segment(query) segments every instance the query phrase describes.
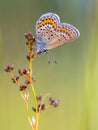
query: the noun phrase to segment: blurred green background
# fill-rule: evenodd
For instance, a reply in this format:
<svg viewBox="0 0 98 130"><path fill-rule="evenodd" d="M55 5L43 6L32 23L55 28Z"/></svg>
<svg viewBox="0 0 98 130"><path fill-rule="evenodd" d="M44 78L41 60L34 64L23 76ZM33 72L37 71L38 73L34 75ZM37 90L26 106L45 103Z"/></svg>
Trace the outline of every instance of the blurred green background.
<svg viewBox="0 0 98 130"><path fill-rule="evenodd" d="M57 13L60 17L62 22L70 23L78 28L81 34L81 36L76 40L65 46L59 47L50 51L50 55L52 55L58 63L56 65L51 57L51 64L48 64L47 59L48 59L47 55L42 54L37 56L33 63L33 74L36 79L35 87L37 94L51 93L51 96L55 97L60 100L60 106L56 109L50 109L42 113L40 118L39 129L42 130L98 130L98 50L98 4L98 0L7 0L0 0L0 82L0 120L0 130L29 130L30 128L29 124L26 117L24 104L22 100L19 92L16 85L11 83L9 76L4 71L5 66L11 63L15 64L16 74L18 68L22 68L28 65L25 56L27 53L27 49L25 43L25 39L24 34L27 32L33 32L35 35L35 25L38 18L43 14L48 12L52 12ZM32 103L33 106L33 100Z"/></svg>

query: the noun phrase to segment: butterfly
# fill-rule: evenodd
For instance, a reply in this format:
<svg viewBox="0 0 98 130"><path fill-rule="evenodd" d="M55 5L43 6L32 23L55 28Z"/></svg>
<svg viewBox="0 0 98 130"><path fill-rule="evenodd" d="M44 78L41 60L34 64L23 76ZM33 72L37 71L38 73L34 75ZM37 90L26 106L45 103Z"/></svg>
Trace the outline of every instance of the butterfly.
<svg viewBox="0 0 98 130"><path fill-rule="evenodd" d="M64 23L60 22L60 19L58 15L54 13L48 13L44 14L40 17L36 23L36 39L35 37L36 43L36 51L38 54L41 53L47 53L48 50L55 48L59 46L61 46L70 42L71 41L72 41L80 36L80 33L78 29L72 25L67 23Z"/></svg>

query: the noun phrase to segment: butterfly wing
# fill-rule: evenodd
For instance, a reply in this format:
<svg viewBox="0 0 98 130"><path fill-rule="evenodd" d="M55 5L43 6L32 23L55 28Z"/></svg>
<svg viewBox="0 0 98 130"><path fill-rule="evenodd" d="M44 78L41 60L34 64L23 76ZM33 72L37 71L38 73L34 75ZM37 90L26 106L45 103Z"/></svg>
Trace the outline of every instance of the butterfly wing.
<svg viewBox="0 0 98 130"><path fill-rule="evenodd" d="M42 15L38 20L36 24L36 42L38 46L38 49L39 51L43 51L43 48L48 50L51 49L52 49L65 44L79 37L80 35L79 31L73 26L69 24L65 23L60 23L60 19L58 15L53 13L49 13Z"/></svg>
<svg viewBox="0 0 98 130"><path fill-rule="evenodd" d="M48 42L47 49L52 49L67 43L71 41L72 41L80 36L80 34L78 30L79 29L77 29L73 26L69 24L65 23L59 23L59 24L56 30L56 37L54 41L49 43Z"/></svg>
<svg viewBox="0 0 98 130"><path fill-rule="evenodd" d="M43 43L47 44L53 42L56 36L56 33L57 27L60 22L59 16L53 13L48 13L43 15L38 19L38 20L36 24L36 39L37 41L35 42L39 43Z"/></svg>

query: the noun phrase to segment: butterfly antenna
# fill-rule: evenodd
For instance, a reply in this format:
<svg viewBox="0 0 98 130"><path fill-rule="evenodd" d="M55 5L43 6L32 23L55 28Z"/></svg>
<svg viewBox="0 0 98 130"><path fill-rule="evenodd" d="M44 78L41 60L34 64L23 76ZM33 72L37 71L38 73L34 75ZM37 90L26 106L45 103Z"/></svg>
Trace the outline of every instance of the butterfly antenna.
<svg viewBox="0 0 98 130"><path fill-rule="evenodd" d="M54 55L52 55L52 58L55 64L57 64L57 60L56 62Z"/></svg>
<svg viewBox="0 0 98 130"><path fill-rule="evenodd" d="M48 64L50 64L50 56L48 52Z"/></svg>
<svg viewBox="0 0 98 130"><path fill-rule="evenodd" d="M57 62L52 54L52 57L49 52L48 54L48 62L50 65L50 59L52 58L55 64L57 64Z"/></svg>
<svg viewBox="0 0 98 130"><path fill-rule="evenodd" d="M57 61L55 59L54 63L57 64Z"/></svg>

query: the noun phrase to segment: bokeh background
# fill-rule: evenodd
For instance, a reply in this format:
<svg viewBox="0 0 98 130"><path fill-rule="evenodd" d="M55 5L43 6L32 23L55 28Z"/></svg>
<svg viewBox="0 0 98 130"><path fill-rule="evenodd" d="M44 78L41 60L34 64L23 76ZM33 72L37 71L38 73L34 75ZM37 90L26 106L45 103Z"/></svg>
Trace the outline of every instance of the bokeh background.
<svg viewBox="0 0 98 130"><path fill-rule="evenodd" d="M29 130L30 128L29 124L27 120L25 110L25 106L22 100L18 89L16 85L10 82L10 77L4 71L5 65L12 63L15 65L15 74L18 68L23 68L29 64L25 57L27 53L27 49L25 43L25 39L24 34L27 32L33 32L35 35L35 25L38 18L43 14L48 12L52 12L57 13L60 17L62 22L70 23L78 28L81 34L81 36L76 40L64 46L59 47L50 51L50 55L55 59L51 58L51 64L47 63L48 58L47 55L42 54L37 56L33 63L33 74L36 79L35 87L37 94L45 95L46 93L50 93L54 97L60 100L60 106L55 109L50 109L42 113L40 118L39 129L42 130L98 130L98 50L98 4L98 0L7 0L0 0L0 130ZM58 64L54 64L54 59L56 60ZM30 104L33 105L33 100Z"/></svg>

